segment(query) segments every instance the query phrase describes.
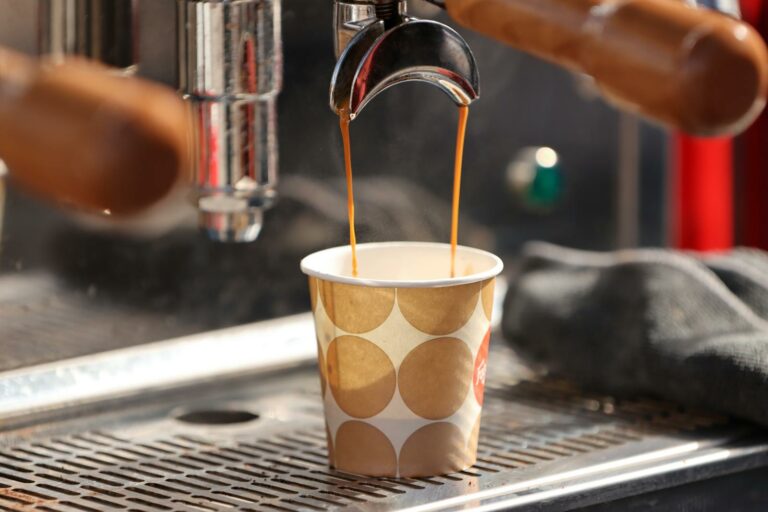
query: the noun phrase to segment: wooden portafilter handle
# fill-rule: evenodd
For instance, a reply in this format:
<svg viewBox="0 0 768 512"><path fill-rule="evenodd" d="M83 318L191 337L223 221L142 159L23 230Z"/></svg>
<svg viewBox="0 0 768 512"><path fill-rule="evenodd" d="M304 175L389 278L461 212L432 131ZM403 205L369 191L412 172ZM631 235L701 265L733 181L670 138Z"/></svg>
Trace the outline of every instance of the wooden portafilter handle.
<svg viewBox="0 0 768 512"><path fill-rule="evenodd" d="M103 66L78 59L58 65L39 62L0 48L0 157L7 165L13 182L38 197L84 211L109 213L115 216L125 216L140 212L163 199L184 178L188 168L189 120L185 104L171 89L143 80L118 76Z"/></svg>
<svg viewBox="0 0 768 512"><path fill-rule="evenodd" d="M759 115L765 104L768 85L768 52L760 35L747 24L717 12L690 7L681 1L667 0L445 0L447 11L459 23L522 50L594 78L597 86L610 100L622 107L696 135L734 134L744 129Z"/></svg>

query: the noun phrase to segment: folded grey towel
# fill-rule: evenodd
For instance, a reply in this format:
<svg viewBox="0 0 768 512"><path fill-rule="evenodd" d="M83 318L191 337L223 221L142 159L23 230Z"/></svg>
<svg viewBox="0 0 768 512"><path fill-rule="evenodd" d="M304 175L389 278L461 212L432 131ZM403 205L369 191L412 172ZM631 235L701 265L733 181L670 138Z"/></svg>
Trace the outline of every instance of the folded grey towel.
<svg viewBox="0 0 768 512"><path fill-rule="evenodd" d="M741 249L713 256L699 256L662 250L637 250L603 254L572 250L542 243L532 243L524 251L519 274L512 282L505 302L503 328L505 336L523 356L546 366L550 372L570 377L589 387L617 394L635 393L652 394L689 405L700 406L756 421L768 426L768 255L755 250Z"/></svg>

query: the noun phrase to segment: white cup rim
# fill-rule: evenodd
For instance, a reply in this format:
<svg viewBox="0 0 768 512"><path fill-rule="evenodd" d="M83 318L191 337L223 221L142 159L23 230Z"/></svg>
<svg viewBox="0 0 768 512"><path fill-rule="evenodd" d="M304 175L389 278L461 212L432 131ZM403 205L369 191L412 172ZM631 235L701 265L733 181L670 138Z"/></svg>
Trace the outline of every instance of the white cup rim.
<svg viewBox="0 0 768 512"><path fill-rule="evenodd" d="M406 280L386 279L373 279L349 276L326 272L318 268L318 263L337 253L351 251L350 245L343 245L318 251L303 258L300 265L302 272L308 275L325 281L370 287L413 288L431 288L444 287L475 283L496 277L502 272L504 266L502 260L497 256L487 251L470 247L457 245L457 258L461 253L484 257L491 260L492 266L484 271L450 278L432 279L410 279ZM438 248L450 250L450 244L435 242L377 242L373 243L356 244L358 256L366 251L392 247L423 248L431 249Z"/></svg>

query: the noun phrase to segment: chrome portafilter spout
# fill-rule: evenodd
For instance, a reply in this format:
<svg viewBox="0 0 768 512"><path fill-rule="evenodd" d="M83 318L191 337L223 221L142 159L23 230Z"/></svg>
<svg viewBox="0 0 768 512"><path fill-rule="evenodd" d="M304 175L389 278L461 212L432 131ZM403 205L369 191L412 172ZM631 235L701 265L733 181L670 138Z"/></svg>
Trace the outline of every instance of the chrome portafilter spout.
<svg viewBox="0 0 768 512"><path fill-rule="evenodd" d="M338 114L346 113L353 120L370 101L385 89L406 81L420 81L430 83L443 91L458 105L468 105L479 97L479 78L475 59L466 41L453 29L435 21L419 19L406 15L406 0L335 0L334 5L335 48L338 59L332 78L330 92L330 107Z"/></svg>

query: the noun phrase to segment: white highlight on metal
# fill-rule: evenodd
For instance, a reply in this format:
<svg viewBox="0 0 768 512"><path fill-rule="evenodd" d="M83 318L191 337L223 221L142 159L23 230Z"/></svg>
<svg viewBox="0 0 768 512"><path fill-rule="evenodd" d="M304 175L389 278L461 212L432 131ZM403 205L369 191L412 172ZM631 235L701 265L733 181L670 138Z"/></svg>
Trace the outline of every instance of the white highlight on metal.
<svg viewBox="0 0 768 512"><path fill-rule="evenodd" d="M204 380L298 365L312 361L317 357L312 316L308 313L159 342L16 370L0 375L0 421L11 418L68 406L139 394L155 389L165 389Z"/></svg>

